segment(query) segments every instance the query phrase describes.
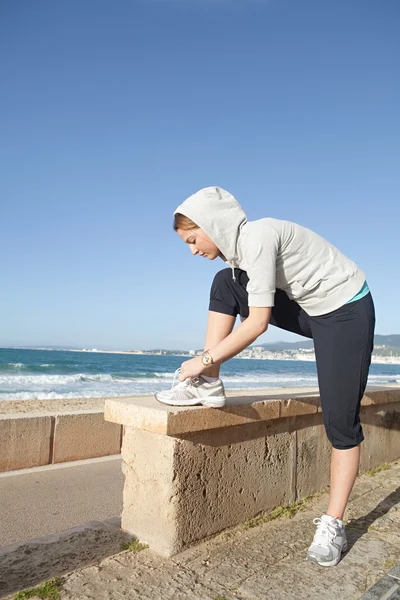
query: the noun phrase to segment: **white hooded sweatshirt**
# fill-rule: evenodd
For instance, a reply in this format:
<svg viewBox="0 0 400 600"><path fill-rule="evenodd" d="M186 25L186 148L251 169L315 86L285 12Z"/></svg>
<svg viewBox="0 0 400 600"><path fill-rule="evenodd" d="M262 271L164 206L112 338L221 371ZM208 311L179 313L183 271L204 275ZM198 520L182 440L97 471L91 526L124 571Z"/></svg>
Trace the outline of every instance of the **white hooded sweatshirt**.
<svg viewBox="0 0 400 600"><path fill-rule="evenodd" d="M365 275L354 262L344 256L339 250L313 231L291 222L272 218L265 218L249 222L242 207L230 193L219 187L203 188L183 202L174 212L183 214L196 223L210 238L220 250L231 269L235 281L234 268L245 270L249 279L247 287L249 307L273 307L276 288L284 290L289 297L294 300L311 316L321 315L335 310L346 303L359 292L365 281Z"/></svg>

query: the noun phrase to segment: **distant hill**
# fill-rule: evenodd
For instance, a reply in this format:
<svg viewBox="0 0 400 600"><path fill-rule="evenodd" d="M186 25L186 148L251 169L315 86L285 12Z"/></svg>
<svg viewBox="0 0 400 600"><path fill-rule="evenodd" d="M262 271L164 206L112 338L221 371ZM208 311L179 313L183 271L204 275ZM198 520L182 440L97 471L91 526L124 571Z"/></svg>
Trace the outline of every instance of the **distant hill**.
<svg viewBox="0 0 400 600"><path fill-rule="evenodd" d="M385 345L386 347L393 348L400 348L400 336L399 334L387 335L388 336L382 335L377 335L379 334L375 335L374 340L375 345Z"/></svg>
<svg viewBox="0 0 400 600"><path fill-rule="evenodd" d="M266 344L255 344L251 347L255 346L264 348L265 350L274 351L289 350L287 349L296 350L301 348L308 349L315 347L312 340L305 339L304 341L288 343L290 342L278 342ZM374 338L374 346L386 346L387 348L400 349L400 334L384 335L380 335L376 334Z"/></svg>
<svg viewBox="0 0 400 600"><path fill-rule="evenodd" d="M263 349L271 351L292 350L297 350L301 348L305 349L309 349L314 347L313 341L305 339L304 341L296 342L291 342L293 343L283 341L266 344L253 344L253 346L265 348Z"/></svg>

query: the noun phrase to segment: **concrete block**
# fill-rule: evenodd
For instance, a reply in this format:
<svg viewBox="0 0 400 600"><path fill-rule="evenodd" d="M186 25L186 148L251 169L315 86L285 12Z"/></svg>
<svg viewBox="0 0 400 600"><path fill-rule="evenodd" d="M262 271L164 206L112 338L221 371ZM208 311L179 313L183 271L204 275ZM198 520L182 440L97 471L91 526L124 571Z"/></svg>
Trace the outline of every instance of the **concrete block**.
<svg viewBox="0 0 400 600"><path fill-rule="evenodd" d="M121 426L111 423L104 422L104 413L96 410L93 411L90 410L77 413L60 413L55 416L55 423L53 453L53 463L91 458L116 454L120 453L121 435Z"/></svg>
<svg viewBox="0 0 400 600"><path fill-rule="evenodd" d="M361 596L360 600L389 600L393 597L391 594L398 590L398 585L396 582L396 580L386 575L370 588L366 593Z"/></svg>
<svg viewBox="0 0 400 600"><path fill-rule="evenodd" d="M178 504L177 525L180 539L185 546L214 533L252 518L261 512L270 511L278 505L289 503L294 500L293 476L294 436L287 431L287 422L243 426L236 431L232 430L203 433L176 447L175 456L175 467L180 500Z"/></svg>
<svg viewBox="0 0 400 600"><path fill-rule="evenodd" d="M360 465L359 474L386 463L394 461L400 457L400 401L396 403L386 403L382 405L368 405L361 408L360 415L365 439L361 445Z"/></svg>
<svg viewBox="0 0 400 600"><path fill-rule="evenodd" d="M50 455L52 428L52 416L34 415L27 417L12 414L0 419L0 471L7 471L40 466L48 464L51 460Z"/></svg>
<svg viewBox="0 0 400 600"><path fill-rule="evenodd" d="M330 471L331 445L327 437L323 423L315 424L307 423L305 417L296 420L296 424L298 428L296 432L297 445L296 468L296 498L301 498L305 496L313 494L327 487L330 482Z"/></svg>
<svg viewBox="0 0 400 600"><path fill-rule="evenodd" d="M299 415L310 414L317 413L320 406L320 401L318 396L301 398L285 399L281 400L281 417L289 417Z"/></svg>
<svg viewBox="0 0 400 600"><path fill-rule="evenodd" d="M396 579L400 581L400 561L399 563L390 569L387 574L391 577Z"/></svg>
<svg viewBox="0 0 400 600"><path fill-rule="evenodd" d="M369 392L367 389L362 400L362 404L366 405L373 404L378 405L395 403L399 401L400 391L397 387L397 389L385 389L373 391Z"/></svg>
<svg viewBox="0 0 400 600"><path fill-rule="evenodd" d="M294 448L294 436L287 431L287 423L275 423L268 425L262 424L243 426L238 439L238 428L195 433L189 439L175 438L127 427L122 448L125 475L124 504L122 519L122 528L149 544L152 549L165 556L171 556L189 544L253 517L263 511L268 511L280 504L285 504L294 500L294 488L292 483Z"/></svg>
<svg viewBox="0 0 400 600"><path fill-rule="evenodd" d="M105 418L124 425L125 431L122 448L123 468L126 478L125 482L122 527L145 542L162 555L171 556L196 541L252 518L258 514L325 488L329 485L331 447L323 426L318 397L308 392L300 393L298 398L291 392L229 397L227 406L221 409L167 407L148 397L106 401ZM366 468L394 460L400 456L399 417L400 391L385 390L380 396L370 393L361 411L366 440L361 446ZM375 403L379 397L383 404Z"/></svg>
<svg viewBox="0 0 400 600"><path fill-rule="evenodd" d="M259 399L255 402L253 397L248 397L242 405L230 399L229 404L223 408L219 409L195 406L190 408L174 407L158 403L154 398L134 398L110 399L105 402L105 420L117 423L121 423L127 426L162 434L176 436L189 432L223 428L276 419L280 418L281 400Z"/></svg>
<svg viewBox="0 0 400 600"><path fill-rule="evenodd" d="M176 526L177 504L178 499L176 489L174 466L174 454L175 448L179 441L174 438L126 427L122 446L123 468L125 479L121 525L122 529L136 536L161 555L170 556L179 550L180 546L177 539L178 532Z"/></svg>

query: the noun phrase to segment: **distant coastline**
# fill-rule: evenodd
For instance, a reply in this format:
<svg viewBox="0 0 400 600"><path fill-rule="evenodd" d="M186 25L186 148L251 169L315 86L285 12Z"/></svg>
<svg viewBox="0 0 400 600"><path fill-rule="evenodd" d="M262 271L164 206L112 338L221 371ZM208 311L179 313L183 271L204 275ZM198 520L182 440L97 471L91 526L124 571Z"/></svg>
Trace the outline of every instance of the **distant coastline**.
<svg viewBox="0 0 400 600"><path fill-rule="evenodd" d="M155 392L172 388L176 379L176 369L184 362L201 353L202 349L174 349L152 348L146 349L64 348L55 349L0 349L0 401L28 401L43 400L47 401L105 397L153 396ZM271 351L259 346L247 348L237 357L243 360L230 360L221 367L226 390L245 390L289 387L294 388L316 387L318 383L316 365L313 355L313 348L300 346L287 348L282 343ZM372 364L368 380L369 386L400 386L400 364L381 364Z"/></svg>
<svg viewBox="0 0 400 600"><path fill-rule="evenodd" d="M150 356L175 356L184 357L190 359L201 354L202 350L179 351L171 350L105 350L94 348L84 348L80 349L76 348L22 347L11 347L1 346L2 349L9 349L51 351L58 351L91 354L107 354L141 356L145 355ZM262 346L246 348L234 358L248 360L259 360L309 362L315 362L315 355L313 350L300 348L295 350L265 350ZM387 365L396 365L400 364L400 355L383 356L378 354L373 354L371 360L372 364Z"/></svg>
<svg viewBox="0 0 400 600"><path fill-rule="evenodd" d="M246 350L233 358L239 359L252 360L285 360L303 362L315 362L315 357L314 353L309 351L302 353L298 352L292 354L288 354L284 352L278 352L268 351L247 355L243 353L252 351ZM64 351L73 352L95 353L110 354L133 355L164 356L181 356L190 359L202 353L201 351L191 352L183 352L162 351L156 352L141 350L124 351L114 350L82 349L70 349ZM400 356L378 356L373 354L371 361L374 364L400 364Z"/></svg>

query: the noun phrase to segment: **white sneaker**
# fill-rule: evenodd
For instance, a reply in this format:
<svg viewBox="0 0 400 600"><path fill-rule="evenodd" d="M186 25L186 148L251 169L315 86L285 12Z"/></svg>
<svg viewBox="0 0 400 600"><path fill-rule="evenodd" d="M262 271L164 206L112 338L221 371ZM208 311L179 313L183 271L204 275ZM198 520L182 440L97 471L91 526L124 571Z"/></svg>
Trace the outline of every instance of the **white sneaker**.
<svg viewBox="0 0 400 600"><path fill-rule="evenodd" d="M345 529L344 525L341 525L334 517L325 514L320 518L313 519L313 523L317 525L317 530L312 543L307 552L306 560L328 567L337 565L341 558L341 553L346 551L348 548Z"/></svg>
<svg viewBox="0 0 400 600"><path fill-rule="evenodd" d="M226 405L226 399L224 385L220 379L212 383L206 381L201 376L187 379L183 382L181 382L174 386L175 379L180 370L178 368L174 376L174 380L171 389L155 393L155 398L162 403L175 406L187 406L202 405L208 407L220 408Z"/></svg>

